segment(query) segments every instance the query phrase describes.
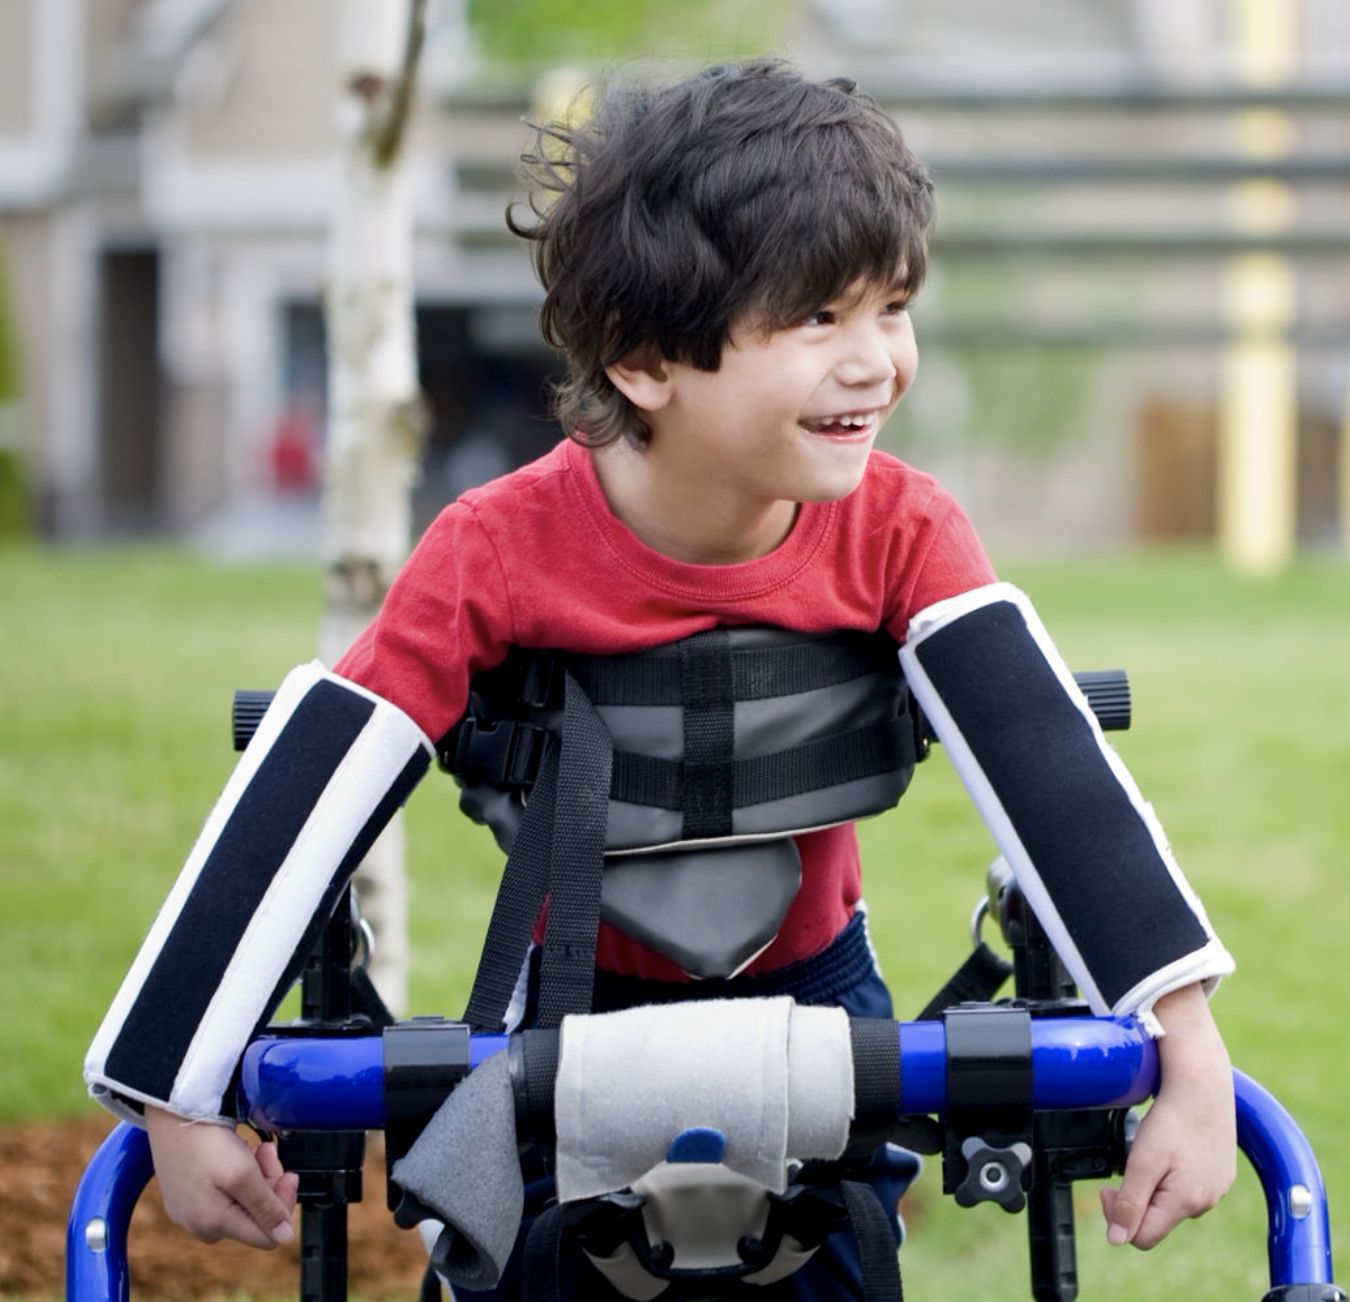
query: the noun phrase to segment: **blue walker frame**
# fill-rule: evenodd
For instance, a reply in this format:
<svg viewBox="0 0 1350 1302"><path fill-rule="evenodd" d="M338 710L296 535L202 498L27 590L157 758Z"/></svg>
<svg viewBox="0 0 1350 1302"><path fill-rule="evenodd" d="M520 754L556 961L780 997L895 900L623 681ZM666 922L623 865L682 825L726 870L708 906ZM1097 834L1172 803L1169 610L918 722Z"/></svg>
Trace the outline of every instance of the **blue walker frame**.
<svg viewBox="0 0 1350 1302"><path fill-rule="evenodd" d="M389 1048L400 1030L433 1024L443 1033L431 1058L420 1062L415 1087L425 1103L428 1090L437 1103L474 1067L511 1047L512 1035L472 1034L464 1024L425 1018L362 1034L353 999L356 926L348 900L336 912L305 972L302 1018L291 1026L271 1028L248 1045L241 1068L235 1114L263 1131L331 1145L330 1181L309 1207L302 1176L302 1244L323 1246L335 1225L342 1254L335 1280L325 1260L315 1297L345 1297L346 1203L359 1199L359 1145L343 1144L370 1131L395 1129L408 1115L393 1086L401 1050ZM983 912L995 902L1015 957L1017 1001L960 1005L950 1013L1016 1014L1024 1022L1014 1035L1029 1041L1017 1066L1030 1095L1026 1119L1122 1111L1151 1097L1158 1084L1156 1044L1136 1019L1081 1015L1072 982L1014 887L991 895L975 914L975 941ZM1234 1069L1238 1145L1260 1180L1267 1206L1269 1287L1261 1302L1347 1302L1346 1292L1334 1283L1327 1195L1315 1153L1296 1121L1275 1096L1244 1072ZM130 1284L127 1239L133 1210L153 1171L146 1132L125 1121L112 1130L88 1164L73 1199L67 1230L66 1302L129 1302ZM897 1137L917 1118L937 1117L949 1142L956 1115L987 1112L992 1119L1007 1110L997 1084L1007 1079L1006 1062L995 1063L991 1090L971 1108L967 1077L951 1092L952 1069L970 1035L948 1037L948 1014L928 1020L893 1022L899 1049ZM1129 727L1129 683L1119 671L1076 676L1105 729ZM1067 1254L1068 1278L1053 1259L1043 1277L1033 1252L1032 1291L1037 1298L1070 1298L1078 1292L1071 1234L1066 1245L1050 1250ZM242 751L271 693L238 693L235 705L235 745ZM1027 1200L993 1193L976 1188L978 1172L968 1175L963 1190L945 1186L964 1205L991 1198L1016 1211ZM1048 1198L1064 1193L1073 1177L1053 1177ZM356 1161L356 1187L343 1186ZM1020 1176L1015 1164L998 1174Z"/></svg>
<svg viewBox="0 0 1350 1302"><path fill-rule="evenodd" d="M1234 1070L1239 1145L1263 1186L1268 1212L1269 1302L1344 1302L1345 1293L1333 1283L1329 1214L1324 1182L1314 1152L1295 1120L1273 1095L1244 1072ZM258 1038L246 1052L240 1102L244 1115L266 1130L380 1130L385 1124L383 1036ZM1155 1044L1134 1019L1059 1017L1031 1021L1035 1109L1117 1108L1144 1101L1156 1087L1157 1064ZM125 1302L131 1296L126 1237L134 1207L152 1172L148 1141L142 1130L124 1121L109 1134L87 1167L72 1204L67 1237L67 1302ZM947 1106L947 1034L943 1021L897 1022L904 1114L945 1114ZM470 1039L471 1066L507 1048L508 1036L477 1034Z"/></svg>

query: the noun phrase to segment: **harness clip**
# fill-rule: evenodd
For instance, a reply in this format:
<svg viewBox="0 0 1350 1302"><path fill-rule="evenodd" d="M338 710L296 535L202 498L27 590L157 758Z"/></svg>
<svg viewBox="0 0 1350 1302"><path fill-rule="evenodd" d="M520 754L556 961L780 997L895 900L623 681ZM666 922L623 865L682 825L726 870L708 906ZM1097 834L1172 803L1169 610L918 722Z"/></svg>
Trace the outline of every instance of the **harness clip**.
<svg viewBox="0 0 1350 1302"><path fill-rule="evenodd" d="M533 650L519 657L513 672L510 697L518 705L530 709L558 708L562 705L565 665L561 657L549 651Z"/></svg>
<svg viewBox="0 0 1350 1302"><path fill-rule="evenodd" d="M509 719L489 724L468 716L456 728L445 751L443 766L468 783L485 782L493 786L512 789L528 789L535 784L549 731L541 726Z"/></svg>

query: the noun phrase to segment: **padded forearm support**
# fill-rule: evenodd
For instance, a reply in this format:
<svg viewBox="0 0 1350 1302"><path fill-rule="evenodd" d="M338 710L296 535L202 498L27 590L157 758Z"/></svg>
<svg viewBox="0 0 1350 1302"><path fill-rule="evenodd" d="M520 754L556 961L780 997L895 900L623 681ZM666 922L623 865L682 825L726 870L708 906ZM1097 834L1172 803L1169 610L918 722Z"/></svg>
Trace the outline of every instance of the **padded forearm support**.
<svg viewBox="0 0 1350 1302"><path fill-rule="evenodd" d="M1024 593L1007 584L994 584L934 605L916 615L900 657L909 683L1053 944L1094 1011L1150 1015L1154 1002L1165 993L1201 979L1213 985L1234 963L1213 933L1202 906L1179 869L1155 815L1114 750L1107 744L1092 713Z"/></svg>
<svg viewBox="0 0 1350 1302"><path fill-rule="evenodd" d="M257 1025L271 1013L294 981L343 888L376 837L427 769L434 747L413 721L396 706L312 664L290 673L232 775L88 1051L84 1073L94 1095L120 1115L134 1116L146 1102L198 1119L219 1119L229 1112L227 1093L240 1055Z"/></svg>

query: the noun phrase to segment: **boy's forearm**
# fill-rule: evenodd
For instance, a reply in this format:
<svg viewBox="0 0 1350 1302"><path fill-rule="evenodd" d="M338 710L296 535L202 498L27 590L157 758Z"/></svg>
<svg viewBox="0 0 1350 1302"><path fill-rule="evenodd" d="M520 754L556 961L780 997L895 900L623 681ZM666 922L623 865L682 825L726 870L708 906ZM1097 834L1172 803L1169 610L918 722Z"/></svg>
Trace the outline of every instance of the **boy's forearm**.
<svg viewBox="0 0 1350 1302"><path fill-rule="evenodd" d="M1174 1032L1184 1034L1201 1030L1217 1032L1203 983L1195 982L1172 991L1160 997L1154 1006L1154 1010L1165 1033L1163 1039Z"/></svg>

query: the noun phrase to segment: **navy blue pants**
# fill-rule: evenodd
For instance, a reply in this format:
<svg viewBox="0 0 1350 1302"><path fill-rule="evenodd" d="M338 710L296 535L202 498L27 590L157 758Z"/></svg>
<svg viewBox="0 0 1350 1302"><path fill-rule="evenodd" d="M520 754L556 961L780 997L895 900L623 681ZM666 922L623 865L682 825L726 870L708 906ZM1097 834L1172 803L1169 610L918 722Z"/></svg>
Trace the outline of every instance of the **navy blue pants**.
<svg viewBox="0 0 1350 1302"><path fill-rule="evenodd" d="M892 998L872 959L861 913L823 954L761 977L687 983L658 983L597 973L593 1011L606 1012L641 1004L693 999L792 995L798 1003L842 1007L853 1017L892 1018ZM726 1296L756 1302L856 1302L864 1296L858 1250L852 1230L844 1228L829 1236L807 1264L783 1281L769 1286L744 1285ZM554 1186L541 1155L532 1151L522 1160L526 1182L525 1215L512 1257L497 1287L488 1291L455 1290L462 1302L513 1302L521 1297L521 1264L526 1236L534 1220L554 1194ZM919 1171L919 1160L911 1153L887 1144L875 1152L865 1174L890 1215L898 1246L901 1231L896 1209L903 1193ZM578 1251L572 1251L560 1263L561 1296L581 1302L622 1302L622 1298ZM525 1024L533 1017L538 974L536 953Z"/></svg>

